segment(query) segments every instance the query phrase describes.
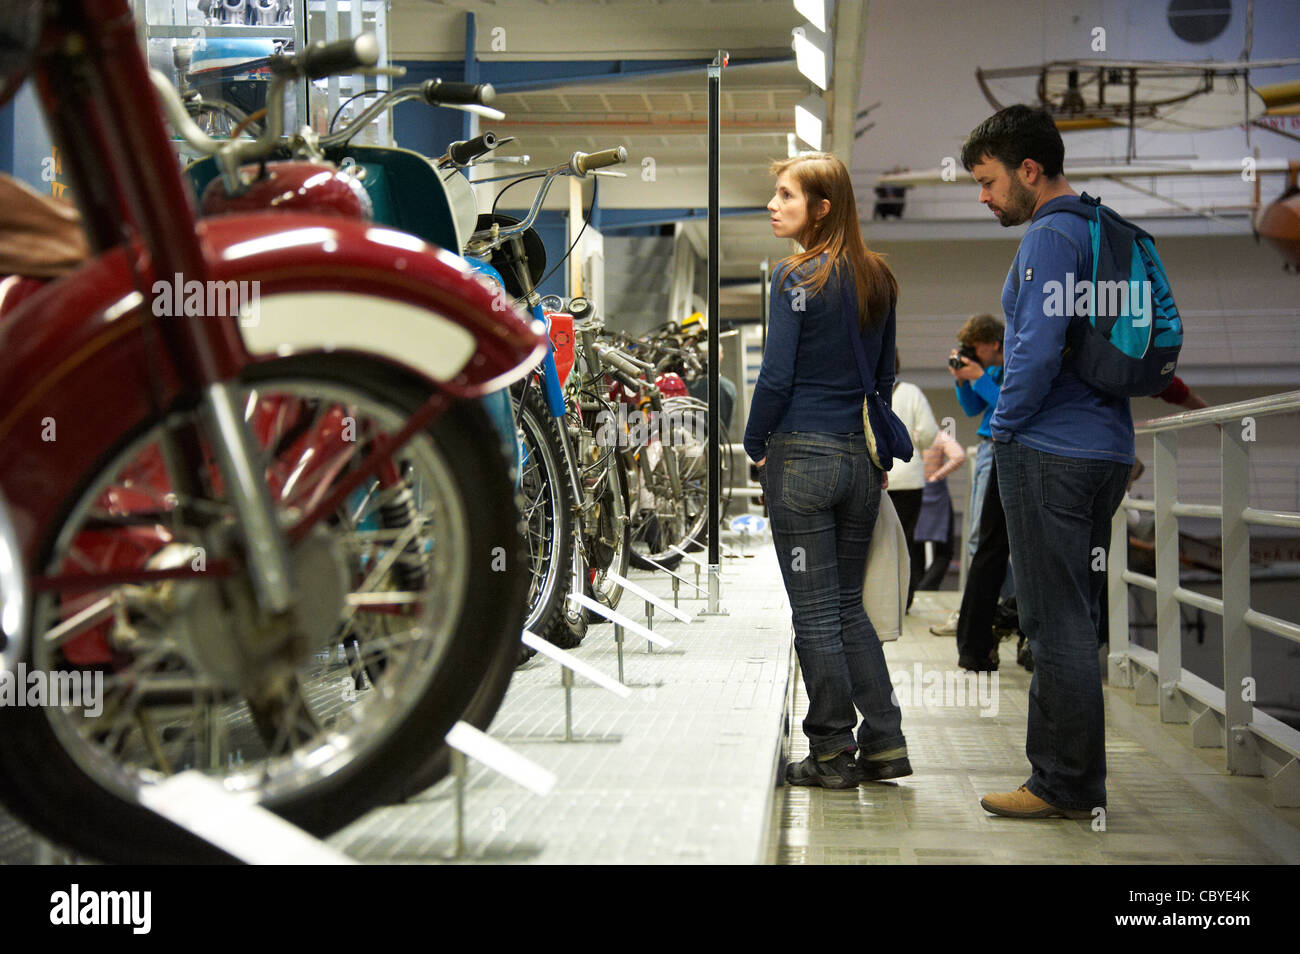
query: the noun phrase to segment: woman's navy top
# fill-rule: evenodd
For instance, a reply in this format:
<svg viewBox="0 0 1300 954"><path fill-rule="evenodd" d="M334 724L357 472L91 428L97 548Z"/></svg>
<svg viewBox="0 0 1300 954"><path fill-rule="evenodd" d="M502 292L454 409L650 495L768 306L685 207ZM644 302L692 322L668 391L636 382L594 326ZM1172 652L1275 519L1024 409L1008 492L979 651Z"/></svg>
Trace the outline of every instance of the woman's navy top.
<svg viewBox="0 0 1300 954"><path fill-rule="evenodd" d="M769 436L779 432L861 433L862 427L863 384L841 307L847 300L856 327L856 292L851 268L841 266L817 295L795 285L822 260L814 260L797 271L782 267L773 275L766 346L744 437L744 450L755 462L765 457ZM872 386L889 405L895 377L895 315L892 307L886 321L877 328L869 328L861 334Z"/></svg>

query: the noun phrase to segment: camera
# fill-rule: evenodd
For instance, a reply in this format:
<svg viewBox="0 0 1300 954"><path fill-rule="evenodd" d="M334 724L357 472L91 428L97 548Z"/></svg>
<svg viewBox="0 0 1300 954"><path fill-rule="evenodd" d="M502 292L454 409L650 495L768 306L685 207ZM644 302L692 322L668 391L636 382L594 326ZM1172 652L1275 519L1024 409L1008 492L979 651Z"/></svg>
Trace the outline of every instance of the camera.
<svg viewBox="0 0 1300 954"><path fill-rule="evenodd" d="M963 344L958 350L958 356L950 357L948 361L949 366L955 370L959 370L963 366L962 357L977 365L982 366L975 350L972 346Z"/></svg>

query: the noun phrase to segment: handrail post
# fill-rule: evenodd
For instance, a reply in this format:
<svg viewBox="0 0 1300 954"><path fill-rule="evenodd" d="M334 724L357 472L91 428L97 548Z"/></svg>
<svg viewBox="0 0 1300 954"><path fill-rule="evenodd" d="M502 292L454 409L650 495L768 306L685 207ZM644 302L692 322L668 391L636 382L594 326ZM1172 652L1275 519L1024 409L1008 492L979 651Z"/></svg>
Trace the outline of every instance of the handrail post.
<svg viewBox="0 0 1300 954"><path fill-rule="evenodd" d="M1189 720L1186 705L1178 690L1182 672L1181 657L1181 611L1175 595L1179 582L1179 542L1177 518L1173 511L1178 492L1177 479L1178 430L1156 432L1154 437L1155 531L1158 678L1160 690L1159 704L1161 721L1181 723Z"/></svg>
<svg viewBox="0 0 1300 954"><path fill-rule="evenodd" d="M1128 535L1127 526L1127 511L1122 503L1112 518L1111 537L1107 563L1108 619L1101 622L1108 627L1108 683L1113 687L1132 687L1132 677L1128 662L1129 630L1128 586L1122 577L1128 567L1127 560Z"/></svg>
<svg viewBox="0 0 1300 954"><path fill-rule="evenodd" d="M1243 516L1248 505L1249 457L1242 426L1226 422L1221 428L1221 459L1223 639L1224 694L1227 768L1231 774L1260 775L1262 771L1255 739L1249 727L1253 719L1255 692L1251 669L1251 631L1244 617L1250 605L1250 528Z"/></svg>

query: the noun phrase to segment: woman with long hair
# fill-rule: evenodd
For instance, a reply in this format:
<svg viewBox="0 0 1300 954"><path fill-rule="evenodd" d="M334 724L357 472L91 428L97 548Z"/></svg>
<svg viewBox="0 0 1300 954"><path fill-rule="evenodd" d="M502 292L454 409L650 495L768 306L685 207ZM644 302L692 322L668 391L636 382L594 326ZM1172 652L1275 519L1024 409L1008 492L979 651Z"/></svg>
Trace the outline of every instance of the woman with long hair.
<svg viewBox="0 0 1300 954"><path fill-rule="evenodd" d="M795 647L810 703L803 725L811 755L785 769L788 783L839 788L912 774L900 719L880 641L862 606L863 574L886 475L870 461L863 430L864 385L851 335L859 336L871 384L888 405L894 381L896 280L883 260L863 243L849 172L840 160L828 154L808 154L773 163L776 192L768 207L775 236L795 240L803 250L781 261L773 275L767 344L745 434L744 448L755 462L769 507L774 543L792 610Z"/></svg>

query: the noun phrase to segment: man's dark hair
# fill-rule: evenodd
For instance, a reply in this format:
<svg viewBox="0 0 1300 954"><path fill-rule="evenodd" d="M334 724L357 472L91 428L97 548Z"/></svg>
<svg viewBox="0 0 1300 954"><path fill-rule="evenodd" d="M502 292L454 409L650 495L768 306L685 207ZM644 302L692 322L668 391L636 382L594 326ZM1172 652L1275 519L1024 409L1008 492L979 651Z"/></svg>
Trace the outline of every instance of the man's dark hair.
<svg viewBox="0 0 1300 954"><path fill-rule="evenodd" d="M1064 144L1053 119L1045 110L1032 108L1024 105L1014 105L998 111L974 129L963 144L961 158L967 172L987 157L995 158L1012 170L1017 169L1026 158L1036 160L1043 168L1044 174L1050 178L1058 177L1063 171Z"/></svg>
<svg viewBox="0 0 1300 954"><path fill-rule="evenodd" d="M1000 343L1004 340L1005 330L1004 323L991 314L984 313L971 316L963 325L957 335L959 342L964 345L973 347L976 343Z"/></svg>

